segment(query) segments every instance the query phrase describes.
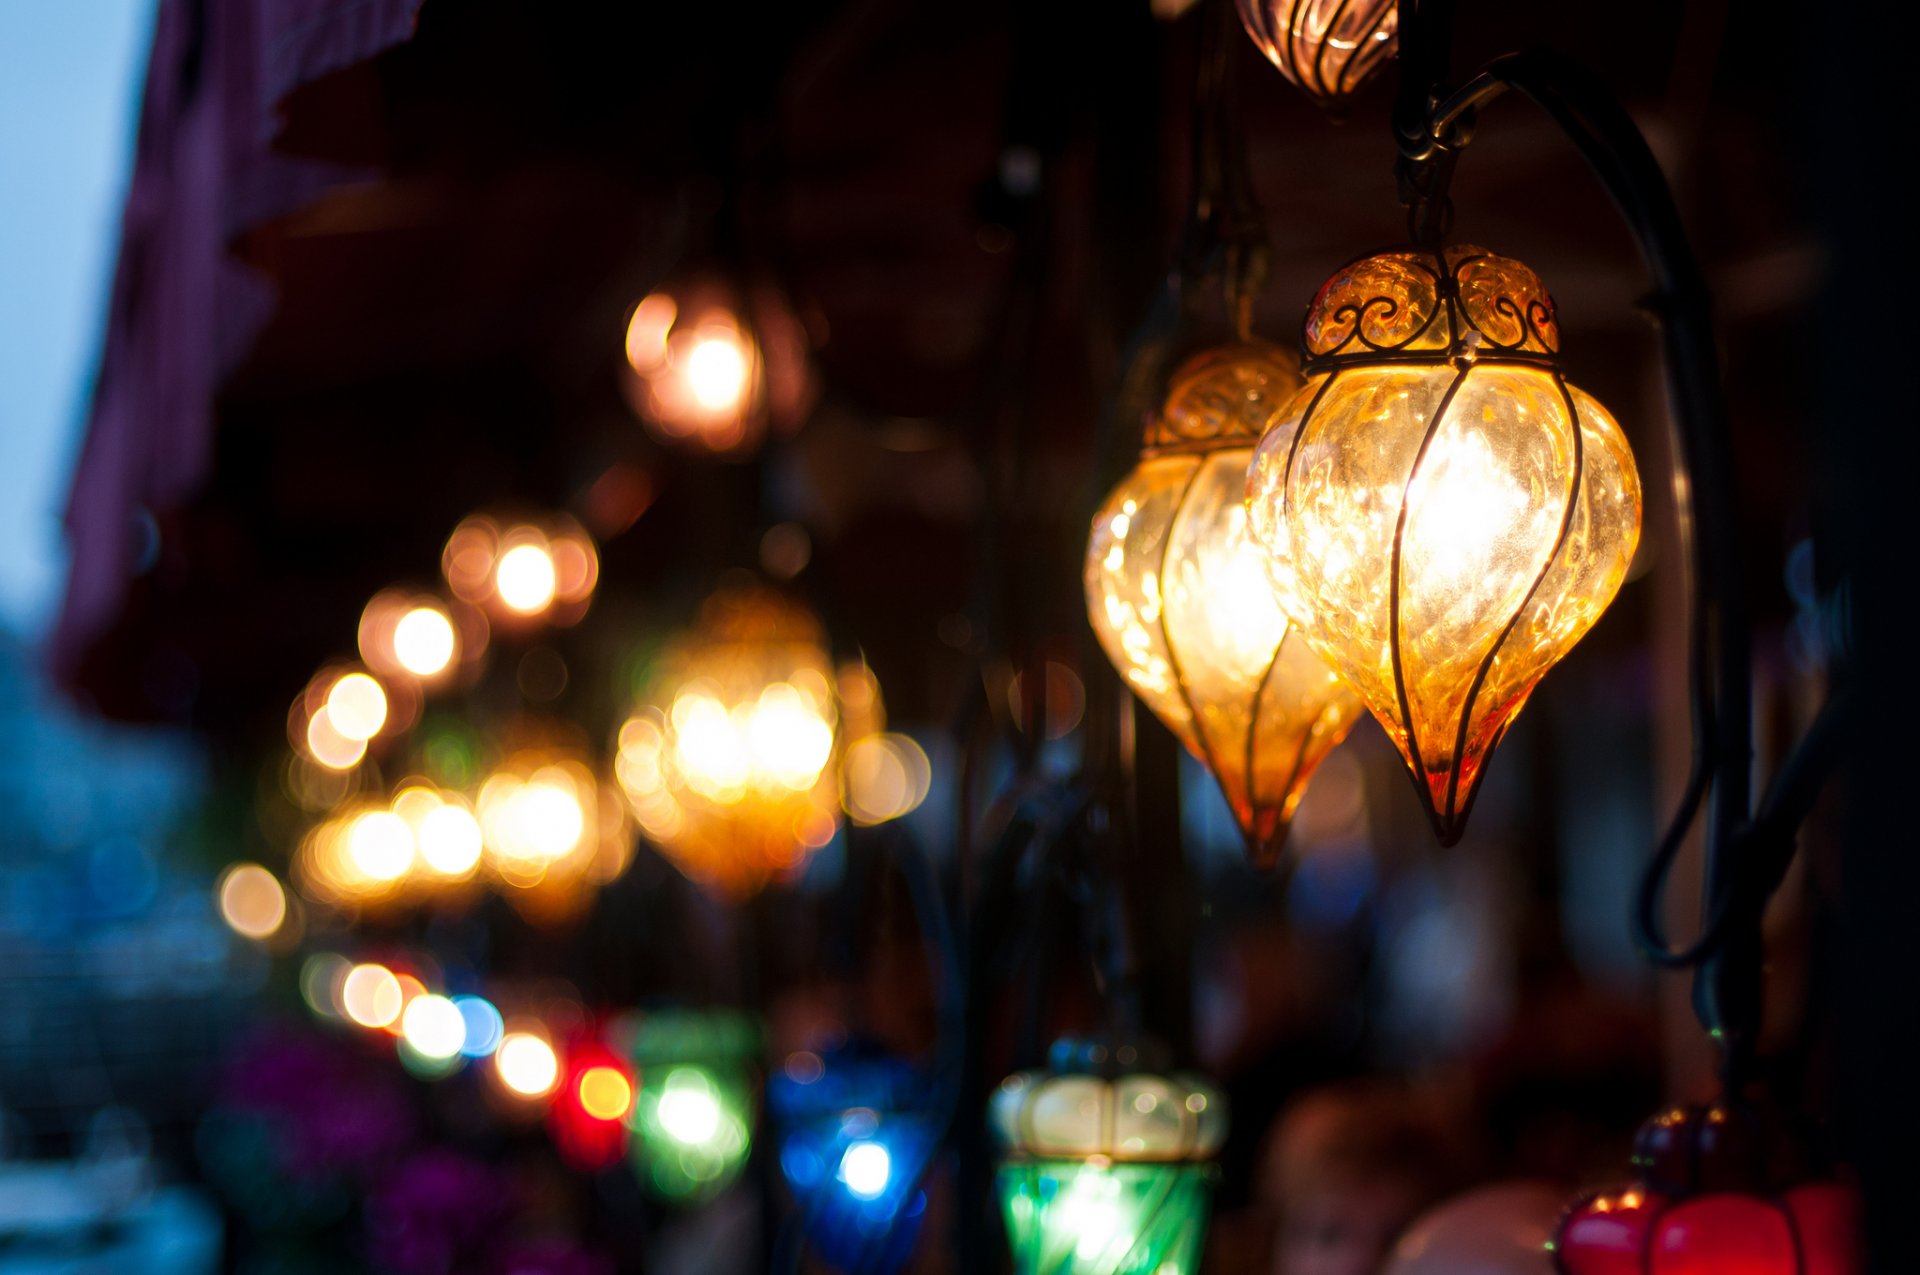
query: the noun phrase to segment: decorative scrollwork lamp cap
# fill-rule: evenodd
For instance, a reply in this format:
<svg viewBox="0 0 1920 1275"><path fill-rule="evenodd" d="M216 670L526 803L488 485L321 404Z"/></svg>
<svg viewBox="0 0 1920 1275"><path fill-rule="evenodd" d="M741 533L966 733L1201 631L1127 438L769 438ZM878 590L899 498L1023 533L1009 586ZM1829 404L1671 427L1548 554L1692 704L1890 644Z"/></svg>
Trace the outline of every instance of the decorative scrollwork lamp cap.
<svg viewBox="0 0 1920 1275"><path fill-rule="evenodd" d="M1005 1080L990 1102L990 1121L1009 1158L1053 1159L1159 1163L1209 1161L1218 1153L1227 1133L1226 1100L1202 1078L1189 1073L1159 1074L1149 1067L1165 1058L1165 1050L1148 1042L1069 1038L1054 1044L1048 1069L1018 1073Z"/></svg>
<svg viewBox="0 0 1920 1275"><path fill-rule="evenodd" d="M1366 256L1339 269L1312 300L1302 332L1307 384L1270 424L1256 449L1247 484L1247 515L1279 600L1301 638L1365 702L1403 755L1441 844L1453 845L1462 834L1488 759L1542 677L1594 624L1619 590L1638 543L1642 495L1634 459L1619 425L1599 402L1568 382L1559 364L1560 339L1553 302L1532 269L1476 246L1401 248Z"/></svg>
<svg viewBox="0 0 1920 1275"><path fill-rule="evenodd" d="M1342 365L1440 356L1469 363L1484 355L1550 364L1560 351L1554 304L1539 276L1527 265L1473 245L1452 245L1438 251L1408 246L1362 257L1341 268L1324 284L1309 307L1302 336L1308 371L1315 372Z"/></svg>
<svg viewBox="0 0 1920 1275"><path fill-rule="evenodd" d="M1256 443L1267 420L1290 400L1302 384L1298 359L1292 351L1268 342L1258 340L1207 349L1184 360L1172 373L1163 405L1148 418L1142 437L1142 457L1171 453L1206 452L1232 446L1249 447Z"/></svg>

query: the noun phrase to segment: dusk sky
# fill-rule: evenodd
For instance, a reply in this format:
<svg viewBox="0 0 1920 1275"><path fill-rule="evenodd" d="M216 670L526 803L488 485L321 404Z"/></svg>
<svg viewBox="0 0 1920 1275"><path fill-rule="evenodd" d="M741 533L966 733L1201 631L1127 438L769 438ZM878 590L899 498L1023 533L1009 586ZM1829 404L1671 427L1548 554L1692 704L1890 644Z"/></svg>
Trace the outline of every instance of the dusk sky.
<svg viewBox="0 0 1920 1275"><path fill-rule="evenodd" d="M35 635L53 618L64 579L66 551L60 520L98 354L154 0L0 0L0 626Z"/></svg>

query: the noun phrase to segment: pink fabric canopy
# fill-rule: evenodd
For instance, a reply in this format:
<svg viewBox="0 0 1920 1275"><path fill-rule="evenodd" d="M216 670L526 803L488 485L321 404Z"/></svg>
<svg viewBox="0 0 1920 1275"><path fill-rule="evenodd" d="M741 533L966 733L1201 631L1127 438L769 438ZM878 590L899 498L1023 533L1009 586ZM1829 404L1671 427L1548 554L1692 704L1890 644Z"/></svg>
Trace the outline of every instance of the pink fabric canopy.
<svg viewBox="0 0 1920 1275"><path fill-rule="evenodd" d="M136 520L181 505L205 482L211 460L215 394L272 310L266 284L228 254L228 243L247 228L309 202L332 184L361 175L334 165L277 154L270 149L277 102L302 85L410 37L419 0L160 0L99 372L66 516L72 554L68 587L50 653L56 673L68 676L119 613L135 564Z"/></svg>

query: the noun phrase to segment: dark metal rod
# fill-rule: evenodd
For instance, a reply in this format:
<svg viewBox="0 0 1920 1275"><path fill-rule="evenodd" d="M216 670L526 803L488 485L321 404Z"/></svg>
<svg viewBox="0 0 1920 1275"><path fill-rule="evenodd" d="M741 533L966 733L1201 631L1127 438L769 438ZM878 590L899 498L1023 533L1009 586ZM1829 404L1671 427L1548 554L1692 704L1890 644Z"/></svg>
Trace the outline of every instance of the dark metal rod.
<svg viewBox="0 0 1920 1275"><path fill-rule="evenodd" d="M1705 782L1711 781L1707 818L1707 940L1689 955L1700 961L1694 1001L1702 1022L1726 1044L1730 1084L1740 1082L1757 1024L1760 944L1758 907L1727 913L1731 901L1742 896L1740 843L1751 816L1751 653L1738 540L1729 421L1714 342L1710 299L1663 173L1633 120L1604 88L1578 65L1536 49L1499 58L1431 107L1424 138L1400 130L1404 158L1415 165L1436 162L1459 149L1476 110L1511 88L1531 99L1551 116L1588 162L1627 222L1656 286L1645 302L1660 325L1674 436L1675 494L1694 603L1691 622L1696 758L1676 826L1664 841L1654 867L1664 873Z"/></svg>

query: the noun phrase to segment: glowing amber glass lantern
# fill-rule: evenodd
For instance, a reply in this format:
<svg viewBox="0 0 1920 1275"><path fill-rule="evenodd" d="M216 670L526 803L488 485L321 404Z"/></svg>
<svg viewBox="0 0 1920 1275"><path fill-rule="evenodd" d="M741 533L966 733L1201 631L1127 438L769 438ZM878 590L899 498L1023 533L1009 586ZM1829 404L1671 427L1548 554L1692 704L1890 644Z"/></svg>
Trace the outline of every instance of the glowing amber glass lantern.
<svg viewBox="0 0 1920 1275"><path fill-rule="evenodd" d="M1341 270L1315 297L1304 328L1309 381L1263 436L1249 476L1248 495L1253 532L1266 546L1276 592L1301 635L1363 699L1399 747L1443 844L1457 842L1490 754L1542 676L1589 630L1619 589L1638 542L1642 497L1633 457L1614 418L1560 373L1554 306L1537 276L1523 264L1468 246L1438 256L1412 248L1365 258Z"/></svg>
<svg viewBox="0 0 1920 1275"><path fill-rule="evenodd" d="M1335 105L1352 93L1393 55L1397 46L1398 5L1395 0L1237 0L1238 11L1252 40L1286 78L1323 105Z"/></svg>
<svg viewBox="0 0 1920 1275"><path fill-rule="evenodd" d="M615 772L645 833L687 876L724 893L740 897L799 867L838 830L841 712L820 622L799 603L756 584L725 587L706 602L696 628L670 646L641 708L621 729Z"/></svg>
<svg viewBox="0 0 1920 1275"><path fill-rule="evenodd" d="M629 315L624 344L627 367L625 391L633 409L661 441L721 456L740 457L754 451L770 429L789 430L804 411L810 391L805 332L770 288L739 287L710 276L667 285L640 300Z"/></svg>
<svg viewBox="0 0 1920 1275"><path fill-rule="evenodd" d="M1357 720L1361 705L1320 658L1293 633L1268 584L1264 551L1249 533L1244 497L1246 471L1261 429L1301 385L1296 359L1276 346L1244 345L1200 353L1176 370L1164 408L1149 422L1139 463L1111 492L1094 519L1083 573L1089 619L1106 653L1131 688L1217 778L1256 862L1268 867L1277 857L1290 819L1315 768Z"/></svg>

